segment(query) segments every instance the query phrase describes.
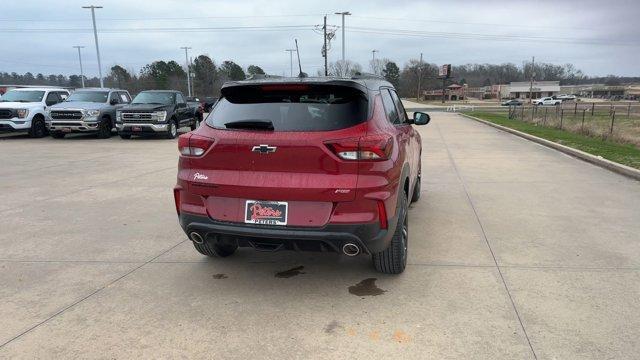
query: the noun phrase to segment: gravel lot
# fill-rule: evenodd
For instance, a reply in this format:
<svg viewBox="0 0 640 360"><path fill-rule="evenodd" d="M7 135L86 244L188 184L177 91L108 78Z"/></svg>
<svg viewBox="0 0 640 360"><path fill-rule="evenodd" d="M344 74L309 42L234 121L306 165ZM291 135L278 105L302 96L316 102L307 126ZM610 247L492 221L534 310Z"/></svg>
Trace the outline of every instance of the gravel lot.
<svg viewBox="0 0 640 360"><path fill-rule="evenodd" d="M410 209L409 266L401 276L386 276L374 272L367 257L349 258L340 255L290 252L262 253L244 249L231 258L211 260L197 254L177 223L171 190L175 182L177 158L176 141L159 139L99 140L82 135L60 140L11 137L0 139L0 184L2 188L0 246L0 358L336 358L368 358L386 356L393 358L538 359L572 359L637 358L640 346L640 183L623 177L454 114L434 113L432 124L419 128L423 138L423 198Z"/></svg>

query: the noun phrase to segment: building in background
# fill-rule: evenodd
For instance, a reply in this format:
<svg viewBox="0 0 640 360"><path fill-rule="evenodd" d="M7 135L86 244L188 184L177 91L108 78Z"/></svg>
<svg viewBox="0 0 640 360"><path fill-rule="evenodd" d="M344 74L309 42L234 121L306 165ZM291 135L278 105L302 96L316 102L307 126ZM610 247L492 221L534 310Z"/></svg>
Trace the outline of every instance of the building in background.
<svg viewBox="0 0 640 360"><path fill-rule="evenodd" d="M531 92L533 100L538 98L555 96L560 94L560 81L534 81L532 84L528 82L511 82L509 86L509 98L528 99Z"/></svg>
<svg viewBox="0 0 640 360"><path fill-rule="evenodd" d="M573 85L561 86L561 94L572 94L581 97L589 98L614 99L638 99L640 96L640 85L615 85L593 84L585 84L581 85Z"/></svg>

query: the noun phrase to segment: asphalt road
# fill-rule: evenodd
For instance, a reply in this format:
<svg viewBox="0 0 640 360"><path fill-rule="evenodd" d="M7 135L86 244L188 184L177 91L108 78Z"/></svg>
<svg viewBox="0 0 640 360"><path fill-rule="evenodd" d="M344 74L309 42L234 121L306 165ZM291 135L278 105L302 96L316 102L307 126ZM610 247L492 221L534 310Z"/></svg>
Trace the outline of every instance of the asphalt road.
<svg viewBox="0 0 640 360"><path fill-rule="evenodd" d="M1 232L0 241L0 358L326 358L355 358L574 359L637 358L640 348L640 183L453 114L435 113L432 123L419 129L423 137L423 198L410 209L409 266L400 277L375 274L367 257L349 258L335 254L295 253L261 253L244 249L231 258L212 260L198 255L177 224L171 191L176 175L176 141L157 139L124 141L120 139L98 140L83 136L60 140L17 137L0 139Z"/></svg>

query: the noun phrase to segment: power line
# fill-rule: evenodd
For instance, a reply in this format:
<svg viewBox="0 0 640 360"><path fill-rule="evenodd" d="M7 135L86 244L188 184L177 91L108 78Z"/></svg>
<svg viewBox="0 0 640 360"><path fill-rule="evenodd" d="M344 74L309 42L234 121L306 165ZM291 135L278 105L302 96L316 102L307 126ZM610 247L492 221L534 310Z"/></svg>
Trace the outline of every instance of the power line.
<svg viewBox="0 0 640 360"><path fill-rule="evenodd" d="M313 17L324 16L324 14L290 14L288 15L253 15L231 16L213 16L191 17L153 17L131 18L101 18L101 21L134 21L175 20L184 20L229 19L261 18L280 18L303 17ZM36 22L40 23L47 22L83 22L85 21L77 18L69 19L11 19L5 18L0 20L0 22Z"/></svg>
<svg viewBox="0 0 640 360"><path fill-rule="evenodd" d="M432 23L439 23L461 25L472 25L496 27L511 27L524 28L547 29L581 30L593 30L593 28L568 27L558 26L531 25L521 24L490 23L474 22L466 22L449 20L433 19L421 19L399 18L371 17L373 16L352 16L356 18L389 21L414 22L423 24L431 22Z"/></svg>
<svg viewBox="0 0 640 360"><path fill-rule="evenodd" d="M638 42L619 42L602 39L557 37L526 35L492 34L473 32L468 33L460 32L422 31L404 29L360 27L352 25L351 30L357 33L404 36L445 38L458 39L504 41L530 42L563 43L590 45L609 45L632 46L640 45ZM212 27L149 27L127 28L111 28L101 29L99 33L127 33L136 32L143 33L166 32L182 33L203 32L250 31L280 31L303 30L317 30L317 25L266 25L264 26L234 26ZM68 33L91 32L90 28L1 28L0 32L13 33L25 32L32 33Z"/></svg>
<svg viewBox="0 0 640 360"><path fill-rule="evenodd" d="M249 31L282 30L313 30L315 25L271 25L269 26L241 26L219 27L160 27L138 28L111 28L101 29L99 33L120 33L143 32L204 32L227 31ZM27 32L36 33L42 32L51 33L73 33L92 32L91 28L1 28L0 32L13 33Z"/></svg>

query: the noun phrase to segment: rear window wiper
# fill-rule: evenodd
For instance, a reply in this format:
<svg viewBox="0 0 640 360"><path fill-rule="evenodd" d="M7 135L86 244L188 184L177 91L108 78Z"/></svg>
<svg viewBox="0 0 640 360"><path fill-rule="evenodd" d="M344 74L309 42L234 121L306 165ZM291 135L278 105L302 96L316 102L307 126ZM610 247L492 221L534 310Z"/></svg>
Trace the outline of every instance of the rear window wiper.
<svg viewBox="0 0 640 360"><path fill-rule="evenodd" d="M270 120L262 119L250 119L246 120L242 120L230 122L224 124L226 128L231 129L251 129L270 130L274 130L273 124Z"/></svg>

